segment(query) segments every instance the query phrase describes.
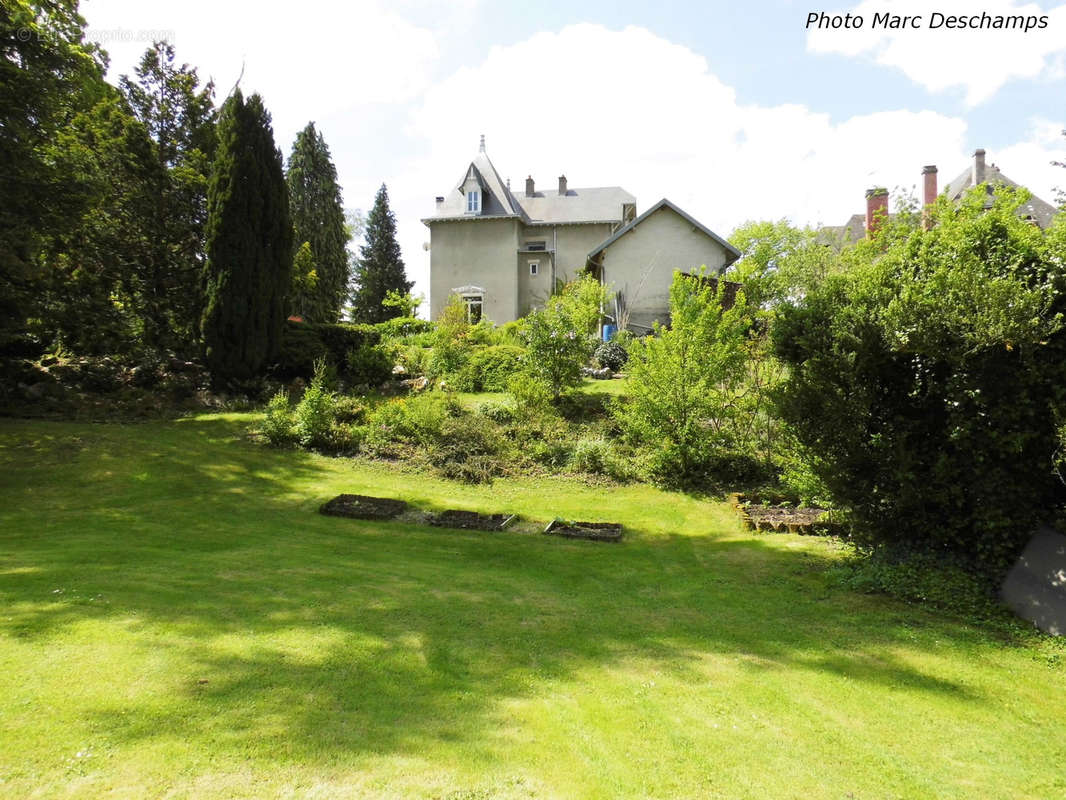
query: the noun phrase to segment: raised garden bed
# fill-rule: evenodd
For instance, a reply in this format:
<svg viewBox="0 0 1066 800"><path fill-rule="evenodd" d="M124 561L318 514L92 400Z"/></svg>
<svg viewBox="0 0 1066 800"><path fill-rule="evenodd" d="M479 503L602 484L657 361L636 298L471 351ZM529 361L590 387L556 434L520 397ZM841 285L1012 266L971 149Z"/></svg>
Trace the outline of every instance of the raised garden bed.
<svg viewBox="0 0 1066 800"><path fill-rule="evenodd" d="M831 510L815 507L800 507L781 504L771 504L772 501L762 502L761 498L741 495L733 495L734 508L741 514L745 525L748 529L768 532L791 533L814 535L841 534L843 528L840 524L831 520Z"/></svg>
<svg viewBox="0 0 1066 800"><path fill-rule="evenodd" d="M393 519L406 511L409 505L404 501L388 498L382 498L352 494L341 494L321 506L318 512L327 515L369 520L386 520Z"/></svg>
<svg viewBox="0 0 1066 800"><path fill-rule="evenodd" d="M622 537L622 524L612 523L571 521L563 520L556 518L544 530L545 534L557 535L569 538L578 538L596 541L620 541Z"/></svg>
<svg viewBox="0 0 1066 800"><path fill-rule="evenodd" d="M481 514L477 512L465 510L448 510L429 516L428 523L434 526L467 530L494 531L503 530L513 523L516 515L498 514Z"/></svg>

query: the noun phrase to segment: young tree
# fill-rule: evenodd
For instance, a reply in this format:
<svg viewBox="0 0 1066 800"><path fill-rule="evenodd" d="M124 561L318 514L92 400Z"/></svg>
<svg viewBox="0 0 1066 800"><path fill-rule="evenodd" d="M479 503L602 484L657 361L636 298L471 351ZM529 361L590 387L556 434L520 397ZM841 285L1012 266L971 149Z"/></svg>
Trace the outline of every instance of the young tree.
<svg viewBox="0 0 1066 800"><path fill-rule="evenodd" d="M189 349L195 345L203 299L199 284L205 259L206 202L208 178L216 144L216 114L213 102L214 83L209 82L201 88L197 71L186 64L176 67L174 46L162 41L153 43L135 69L135 78L123 75L118 83L135 116L142 122L155 145L155 154L163 179L145 210L151 221L149 258L137 268L137 306L144 325L144 340L150 346Z"/></svg>
<svg viewBox="0 0 1066 800"><path fill-rule="evenodd" d="M294 242L309 244L317 278L313 286L307 286L292 297L292 310L312 322L337 322L348 290L349 268L347 248L349 234L335 167L322 134L315 129L314 123L309 123L297 136L288 163L286 177L295 237Z"/></svg>
<svg viewBox="0 0 1066 800"><path fill-rule="evenodd" d="M208 192L207 261L205 269L206 304L202 325L206 362L215 381L248 379L260 373L277 355L286 312L286 299L292 271L292 229L281 155L274 142L270 116L257 93L246 101L237 89L223 105L218 128L218 150Z"/></svg>
<svg viewBox="0 0 1066 800"><path fill-rule="evenodd" d="M531 378L544 384L554 399L558 399L565 390L578 384L581 379L581 367L587 362L596 346L595 334L601 317L601 309L607 298L607 289L596 279L587 274L568 284L559 292L549 297L543 308L533 311L523 320L520 335L526 344L527 350L523 360L523 370Z"/></svg>
<svg viewBox="0 0 1066 800"><path fill-rule="evenodd" d="M351 317L354 322L377 323L398 316L399 310L395 307L385 307L383 303L389 291L393 290L404 294L409 292L414 282L407 279L399 245L396 240L396 225L394 216L388 205L387 189L383 183L377 194L374 205L367 218L361 256L357 263L354 276L357 287L353 297Z"/></svg>
<svg viewBox="0 0 1066 800"><path fill-rule="evenodd" d="M743 292L737 293L733 307L724 309L725 282L676 273L670 291L671 327L656 326L655 335L632 343L627 369L629 376L629 401L615 406L614 414L630 438L650 444L654 449L654 471L662 480L682 484L697 482L706 464L724 445L714 421L728 414L736 393L736 384L744 378L746 349L751 322Z"/></svg>

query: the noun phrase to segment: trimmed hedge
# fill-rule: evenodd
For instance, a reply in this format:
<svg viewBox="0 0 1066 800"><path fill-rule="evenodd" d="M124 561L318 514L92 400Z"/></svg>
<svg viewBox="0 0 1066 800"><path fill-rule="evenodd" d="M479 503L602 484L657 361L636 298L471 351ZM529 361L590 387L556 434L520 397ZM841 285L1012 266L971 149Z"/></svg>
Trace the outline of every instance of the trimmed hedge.
<svg viewBox="0 0 1066 800"><path fill-rule="evenodd" d="M363 324L334 324L287 321L283 331L280 356L274 372L279 376L287 378L298 377L310 378L313 374L315 360L325 357L331 364L341 369L345 368L349 352L379 345L382 337L376 326Z"/></svg>

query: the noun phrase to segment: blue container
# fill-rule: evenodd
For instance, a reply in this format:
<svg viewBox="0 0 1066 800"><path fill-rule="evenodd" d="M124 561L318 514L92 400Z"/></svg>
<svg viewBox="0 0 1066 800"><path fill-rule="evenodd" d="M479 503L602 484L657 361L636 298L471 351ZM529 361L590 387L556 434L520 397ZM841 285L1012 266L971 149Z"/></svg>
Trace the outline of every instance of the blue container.
<svg viewBox="0 0 1066 800"><path fill-rule="evenodd" d="M603 327L603 332L602 334L604 342L611 341L609 340L613 339L617 329L616 325L606 324Z"/></svg>

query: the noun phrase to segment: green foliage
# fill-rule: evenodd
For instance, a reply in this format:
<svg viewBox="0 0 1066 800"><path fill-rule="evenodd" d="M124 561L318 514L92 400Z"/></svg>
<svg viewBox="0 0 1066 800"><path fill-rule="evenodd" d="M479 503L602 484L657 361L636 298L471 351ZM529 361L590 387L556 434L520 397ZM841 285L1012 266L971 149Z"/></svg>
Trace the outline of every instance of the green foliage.
<svg viewBox="0 0 1066 800"><path fill-rule="evenodd" d="M421 334L431 333L434 329L434 324L430 321L408 316L399 316L374 325L381 334L382 339L396 339Z"/></svg>
<svg viewBox="0 0 1066 800"><path fill-rule="evenodd" d="M280 153L274 144L270 118L259 95L253 94L246 103L240 91L236 89L222 108L218 129L219 143L208 195L207 262L204 273L206 301L202 324L206 363L215 380L248 379L275 361L280 350L292 262L292 228Z"/></svg>
<svg viewBox="0 0 1066 800"><path fill-rule="evenodd" d="M631 476L631 472L625 460L619 454L615 443L603 437L581 439L574 443L569 460L569 467L575 471L608 476L618 480L626 480Z"/></svg>
<svg viewBox="0 0 1066 800"><path fill-rule="evenodd" d="M476 415L465 413L457 416L449 415L443 419L439 428L428 442L426 453L428 460L443 477L468 483L491 483L493 478L505 473L504 442L494 426L488 425Z"/></svg>
<svg viewBox="0 0 1066 800"><path fill-rule="evenodd" d="M313 254L310 243L305 241L298 247L294 256L291 287L289 293L289 307L292 313L307 322L315 317L313 304L319 280Z"/></svg>
<svg viewBox="0 0 1066 800"><path fill-rule="evenodd" d="M467 362L456 375L455 386L459 391L474 392L503 392L507 390L510 379L520 368L524 352L523 348L510 345L494 345L473 350Z"/></svg>
<svg viewBox="0 0 1066 800"><path fill-rule="evenodd" d="M83 151L58 146L59 138L77 116L88 112L110 92L103 78L107 58L96 46L83 40L85 23L72 0L46 3L9 0L0 7L0 39L3 55L0 59L0 166L0 211L0 339L15 337L27 328L27 321L40 316L43 285L47 279L47 253L54 238L61 240L71 234L98 196L91 176L92 162Z"/></svg>
<svg viewBox="0 0 1066 800"><path fill-rule="evenodd" d="M460 297L453 295L439 316L433 338L433 349L428 366L428 374L434 379L459 372L469 358L472 347L470 340L471 326L467 318L466 309Z"/></svg>
<svg viewBox="0 0 1066 800"><path fill-rule="evenodd" d="M372 387L377 387L390 378L393 364L382 346L365 343L357 348L348 351L345 361L345 373L354 384Z"/></svg>
<svg viewBox="0 0 1066 800"><path fill-rule="evenodd" d="M143 324L143 340L149 348L167 347L188 352L197 348L203 299L200 282L204 265L208 182L217 143L213 82L209 81L201 88L197 70L186 64L175 66L175 48L167 42L153 42L135 69L135 78L123 75L119 81L120 89L137 119L144 125L153 145L160 173L141 212L147 219L146 258L134 265L136 307Z"/></svg>
<svg viewBox="0 0 1066 800"><path fill-rule="evenodd" d="M998 603L985 577L972 572L964 561L941 555L937 556L926 552L912 553L889 550L882 550L866 557L854 558L834 571L836 579L841 585L854 591L885 594L910 603L921 604L969 618L975 621L1001 620L1009 617L1002 605Z"/></svg>
<svg viewBox="0 0 1066 800"><path fill-rule="evenodd" d="M381 304L386 308L396 309L398 313L398 318L414 318L417 311L425 299L423 295L414 296L409 292L401 292L395 289L389 289L386 294Z"/></svg>
<svg viewBox="0 0 1066 800"><path fill-rule="evenodd" d="M295 423L293 412L287 392L280 389L268 402L262 427L262 432L272 445L279 446L292 443L296 440Z"/></svg>
<svg viewBox="0 0 1066 800"><path fill-rule="evenodd" d="M858 534L874 545L903 547L912 552L951 553L992 577L1005 569L1024 544L1034 524L1053 515L1066 496L1053 471L1057 410L1066 407L1066 337L1060 316L1065 309L1062 271L1066 238L1057 228L1045 234L1015 215L1023 196L999 189L993 208L984 209L987 193L972 192L957 209L942 198L933 209L933 227L927 231L914 228L853 248L847 273L829 278L802 302L786 305L774 328L775 350L790 368L776 405L798 440L809 464L837 504L850 509Z"/></svg>
<svg viewBox="0 0 1066 800"><path fill-rule="evenodd" d="M563 296L556 296L548 300L545 308L533 311L523 320L522 337L526 347L522 369L534 379L546 385L554 398L558 398L565 390L578 384L581 379L581 368L590 356L589 338L581 331L570 304Z"/></svg>
<svg viewBox="0 0 1066 800"><path fill-rule="evenodd" d="M352 319L357 322L376 323L404 315L402 308L383 304L390 291L403 295L409 293L414 282L407 280L399 245L396 239L396 225L394 216L389 207L387 189L383 183L377 194L373 208L367 218L363 244L360 249L361 254L355 269L354 280L357 287L352 298Z"/></svg>
<svg viewBox="0 0 1066 800"><path fill-rule="evenodd" d="M336 395L326 387L326 361L320 361L316 364L314 377L295 409L293 431L298 442L302 447L325 448L332 444L332 431L336 416Z"/></svg>
<svg viewBox="0 0 1066 800"><path fill-rule="evenodd" d="M730 446L718 421L727 416L739 382L743 381L751 320L742 291L731 309L724 310L721 302L725 285L676 273L670 291L671 327L656 327L655 336L633 342L628 363L629 400L614 406L613 414L629 438L651 447L653 472L662 481L684 484L699 482L716 451Z"/></svg>
<svg viewBox="0 0 1066 800"><path fill-rule="evenodd" d="M776 305L786 300L800 298L819 285L829 274L840 269L841 262L836 257L836 251L824 237L811 228L795 228L785 220L748 222L735 229L728 240L742 252L742 257L731 266L724 276L727 280L743 283L749 304L759 307Z"/></svg>
<svg viewBox="0 0 1066 800"><path fill-rule="evenodd" d="M313 267L316 280L294 282L294 291L290 297L289 309L310 322L337 323L346 297L349 279L349 259L347 249L349 234L336 170L324 138L311 121L297 136L287 164L286 179L295 243L306 243L310 251L309 262ZM299 262L299 250L295 256Z"/></svg>
<svg viewBox="0 0 1066 800"><path fill-rule="evenodd" d="M604 342L597 347L593 356L596 361L602 368L606 368L616 372L621 371L624 367L629 358L629 354L624 346L615 340Z"/></svg>

